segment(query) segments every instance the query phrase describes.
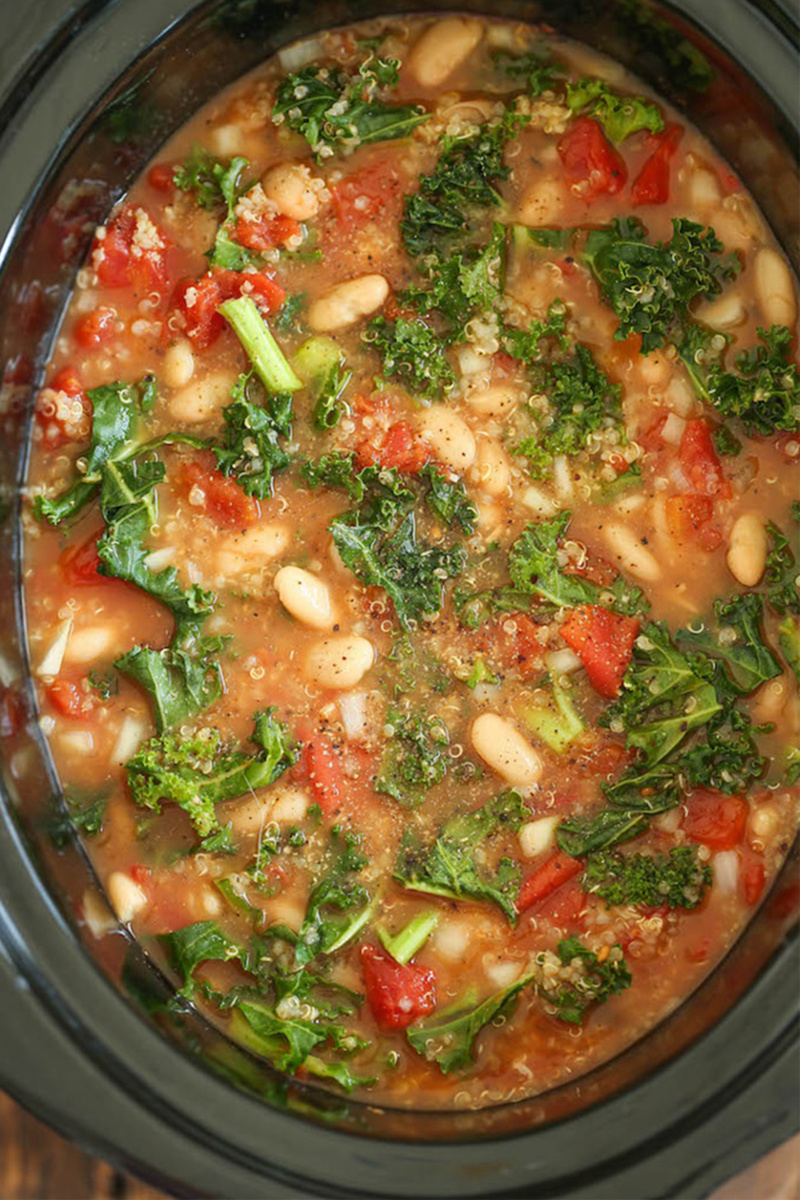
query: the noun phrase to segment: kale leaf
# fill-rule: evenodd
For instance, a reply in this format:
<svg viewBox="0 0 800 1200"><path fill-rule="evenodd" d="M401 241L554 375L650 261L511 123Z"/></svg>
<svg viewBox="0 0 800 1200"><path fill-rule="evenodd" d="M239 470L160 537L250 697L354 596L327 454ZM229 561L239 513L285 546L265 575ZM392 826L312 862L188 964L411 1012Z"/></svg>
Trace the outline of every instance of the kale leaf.
<svg viewBox="0 0 800 1200"><path fill-rule="evenodd" d="M396 378L415 398L430 401L440 400L455 386L455 373L445 353L447 342L422 320L399 317L390 321L379 315L371 320L364 334L364 340L382 356L382 373L387 378Z"/></svg>
<svg viewBox="0 0 800 1200"><path fill-rule="evenodd" d="M530 97L537 97L553 86L555 74L560 70L556 65L546 60L542 52L530 51L517 55L501 50L493 53L492 58L495 67L500 73L522 81Z"/></svg>
<svg viewBox="0 0 800 1200"><path fill-rule="evenodd" d="M571 111L576 114L588 109L591 116L601 124L606 134L614 144L618 144L635 133L644 130L657 133L664 129L664 121L657 106L640 96L621 96L613 91L604 80L596 78L582 78L577 84L567 83L566 102Z"/></svg>
<svg viewBox="0 0 800 1200"><path fill-rule="evenodd" d="M241 376L234 390L234 402L221 410L225 424L222 444L214 447L218 468L227 477L235 479L246 494L263 500L272 494L272 476L287 467L291 460L279 437L291 436L292 398L290 392L270 396L265 406L251 402L247 397L247 388L250 375Z"/></svg>
<svg viewBox="0 0 800 1200"><path fill-rule="evenodd" d="M509 1015L519 993L534 981L534 975L527 975L508 987L496 993L477 1005L469 1003L445 1014L441 1014L407 1029L406 1036L413 1049L429 1062L436 1062L443 1074L469 1066L473 1060L473 1045L480 1032L499 1015Z"/></svg>
<svg viewBox="0 0 800 1200"><path fill-rule="evenodd" d="M478 809L466 814L453 816L444 826L429 850L414 845L407 839L402 847L395 867L394 878L409 889L439 895L489 901L499 906L512 924L516 923L517 915L514 902L519 889L520 867L506 857L502 858L493 874L481 869L476 861L475 852L498 832L518 830L529 812L518 792L508 789Z"/></svg>
<svg viewBox="0 0 800 1200"><path fill-rule="evenodd" d="M636 853L628 856L608 851L599 851L589 855L581 886L586 893L599 895L608 906L641 905L654 908L665 904L670 908L681 907L691 909L700 904L706 888L712 883L711 867L698 861L696 846L686 845L672 848L668 855Z"/></svg>
<svg viewBox="0 0 800 1200"><path fill-rule="evenodd" d="M680 630L676 637L677 644L694 651L699 651L719 660L725 665L729 682L738 693L748 694L763 683L781 674L780 666L763 640L761 625L763 614L763 597L752 592L734 596L727 601L717 600L714 605L717 629L714 634L705 626L702 631Z"/></svg>
<svg viewBox="0 0 800 1200"><path fill-rule="evenodd" d="M450 526L457 522L466 534L474 532L478 517L477 509L474 503L468 496L464 484L459 480L449 481L434 463L427 463L421 470L418 477L427 481L429 488L426 494L426 501L430 509Z"/></svg>
<svg viewBox="0 0 800 1200"><path fill-rule="evenodd" d="M759 326L756 333L763 344L741 352L735 358L736 371L726 371L721 361L727 338L692 320L677 340L679 352L699 396L726 418L739 418L749 436L772 436L777 432L800 433L800 377L790 352L792 333L786 326L772 325L769 330Z"/></svg>
<svg viewBox="0 0 800 1200"><path fill-rule="evenodd" d="M381 59L372 55L360 64L356 74L349 74L337 66L309 65L283 79L279 85L273 110L273 120L278 126L285 121L289 128L302 135L320 160L331 155L338 146L353 147L369 143L406 137L420 124L428 120L429 114L417 105L390 105L376 98L377 90L397 84L399 63L396 59Z"/></svg>
<svg viewBox="0 0 800 1200"><path fill-rule="evenodd" d="M157 729L159 733L182 722L188 717L208 707L222 695L223 683L221 668L217 656L225 646L227 639L223 637L202 637L199 632L198 623L183 621L170 646L159 650L140 645L115 660L115 666L134 680L151 695Z"/></svg>
<svg viewBox="0 0 800 1200"><path fill-rule="evenodd" d="M251 739L259 748L255 755L222 747L219 731L207 727L188 737L165 733L146 742L125 765L128 783L135 802L159 813L163 801L176 803L188 813L201 838L220 828L215 812L216 804L270 785L296 760L297 754L289 742L286 727L273 719L271 708L256 714Z"/></svg>
<svg viewBox="0 0 800 1200"><path fill-rule="evenodd" d="M619 994L630 986L631 978L620 944L612 946L606 958L602 960L574 937L559 941L557 948L557 954L564 971L552 976L545 976L539 992L554 1010L557 1017L565 1022L581 1025L587 1007L607 1001L612 995Z"/></svg>
<svg viewBox="0 0 800 1200"><path fill-rule="evenodd" d="M383 757L375 784L375 790L391 796L403 805L416 806L423 803L429 789L444 779L448 764L447 747L449 743L449 734L446 726L440 718L427 716L424 712L404 713L395 710L387 713L386 724L393 731L387 739Z"/></svg>
<svg viewBox="0 0 800 1200"><path fill-rule="evenodd" d="M633 811L622 811L608 807L593 816L581 816L566 819L559 824L556 834L558 847L575 858L622 843L638 836L649 828L649 820L645 813Z"/></svg>
<svg viewBox="0 0 800 1200"><path fill-rule="evenodd" d="M295 947L295 963L300 968L320 954L329 954L351 940L371 916L370 895L363 883L356 877L368 863L360 848L360 837L350 834L344 836L343 842L330 870L311 890L304 919L300 929ZM336 846L340 835L334 833L332 840Z"/></svg>
<svg viewBox="0 0 800 1200"><path fill-rule="evenodd" d="M771 545L767 558L764 579L769 603L775 611L781 614L792 612L800 614L800 569L796 555L791 548L789 540L777 526L770 522L767 526L771 541ZM794 520L800 520L800 502L795 501L793 507Z"/></svg>
<svg viewBox="0 0 800 1200"><path fill-rule="evenodd" d="M589 232L582 255L599 285L603 297L620 319L614 338L622 340L635 333L642 334L641 352L645 354L675 339L677 326L687 318L690 303L698 296L713 297L721 291L723 280L735 275L740 267L736 257L720 258L723 247L712 230L681 217L672 219L673 235L669 242L652 244L646 241L644 227L636 218L618 218L609 225Z"/></svg>
<svg viewBox="0 0 800 1200"><path fill-rule="evenodd" d="M189 925L158 937L158 941L166 949L170 965L181 977L183 982L182 991L184 995L192 995L194 990L193 978L196 968L204 961L229 961L244 956L243 948L233 940L211 919Z"/></svg>

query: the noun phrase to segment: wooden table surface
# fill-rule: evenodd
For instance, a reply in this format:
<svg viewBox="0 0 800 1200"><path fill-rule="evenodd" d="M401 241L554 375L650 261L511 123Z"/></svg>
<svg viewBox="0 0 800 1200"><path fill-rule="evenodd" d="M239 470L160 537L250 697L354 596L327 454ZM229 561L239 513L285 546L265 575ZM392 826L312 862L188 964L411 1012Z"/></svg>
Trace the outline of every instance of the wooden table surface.
<svg viewBox="0 0 800 1200"><path fill-rule="evenodd" d="M166 1200L163 1194L115 1170L101 1161L88 1156L17 1106L7 1095L0 1093L0 1200ZM783 1145L717 1191L711 1200L800 1200L800 1135ZM264 1200L282 1200L277 1192Z"/></svg>

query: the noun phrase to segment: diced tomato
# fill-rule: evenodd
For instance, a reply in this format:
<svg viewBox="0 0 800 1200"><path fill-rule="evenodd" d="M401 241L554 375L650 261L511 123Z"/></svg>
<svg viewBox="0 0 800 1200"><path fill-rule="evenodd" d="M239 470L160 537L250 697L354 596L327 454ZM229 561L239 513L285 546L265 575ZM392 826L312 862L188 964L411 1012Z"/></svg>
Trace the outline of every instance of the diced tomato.
<svg viewBox="0 0 800 1200"><path fill-rule="evenodd" d="M709 496L695 494L687 494L667 497L665 504L667 526L672 537L682 546L695 542L708 551L716 549L722 542L722 533L718 526L709 524L714 512L714 504Z"/></svg>
<svg viewBox="0 0 800 1200"><path fill-rule="evenodd" d="M167 282L166 250L167 242L165 235L155 224L145 209L128 205L122 208L105 227L105 237L96 240L92 261L99 282L104 286L112 288L131 287L139 293L163 292Z"/></svg>
<svg viewBox="0 0 800 1200"><path fill-rule="evenodd" d="M499 351L494 354L492 361L492 374L498 378L503 379L515 374L519 366L519 360L504 351Z"/></svg>
<svg viewBox="0 0 800 1200"><path fill-rule="evenodd" d="M53 377L49 385L53 390L63 392L69 396L75 397L83 394L83 385L77 371L73 366L68 365L59 369Z"/></svg>
<svg viewBox="0 0 800 1200"><path fill-rule="evenodd" d="M396 159L387 155L375 159L361 169L346 176L331 189L332 206L339 230L349 232L372 221L390 207L399 209L401 190L401 181L396 168Z"/></svg>
<svg viewBox="0 0 800 1200"><path fill-rule="evenodd" d="M216 269L197 280L183 280L176 286L169 308L176 309L183 315L187 335L199 350L207 349L225 328L225 320L217 310L223 301L245 295L250 295L263 313L267 315L280 309L286 297L286 291L266 272L238 272Z"/></svg>
<svg viewBox="0 0 800 1200"><path fill-rule="evenodd" d="M685 956L689 962L696 963L703 963L708 959L711 948L711 939L708 937L704 937L688 947L685 952Z"/></svg>
<svg viewBox="0 0 800 1200"><path fill-rule="evenodd" d="M0 701L0 740L6 740L16 736L24 724L26 712L24 698L16 688L8 688L3 691Z"/></svg>
<svg viewBox="0 0 800 1200"><path fill-rule="evenodd" d="M746 851L740 867L740 881L742 893L746 904L751 907L756 905L760 899L764 889L766 879L766 875L763 857L751 851Z"/></svg>
<svg viewBox="0 0 800 1200"><path fill-rule="evenodd" d="M435 975L433 970L410 963L401 965L373 945L362 945L360 955L367 1001L378 1025L385 1030L396 1030L403 1029L432 1011L436 1002Z"/></svg>
<svg viewBox="0 0 800 1200"><path fill-rule="evenodd" d="M286 297L286 291L274 279L271 275L265 272L239 273L236 282L234 295L250 295L261 311L266 315L276 312L281 308ZM229 298L227 292L222 299ZM237 273L226 273L234 275Z"/></svg>
<svg viewBox="0 0 800 1200"><path fill-rule="evenodd" d="M622 189L628 176L623 159L607 140L599 124L590 117L579 117L558 143L558 152L564 167L566 181L585 199L592 200L603 194L615 195Z"/></svg>
<svg viewBox="0 0 800 1200"><path fill-rule="evenodd" d="M86 349L91 349L99 346L113 336L117 320L117 313L115 309L105 306L98 306L79 321L75 330L75 338L79 345Z"/></svg>
<svg viewBox="0 0 800 1200"><path fill-rule="evenodd" d="M57 677L46 689L46 694L49 701L62 715L72 719L82 719L89 715L95 707L95 699L83 690L77 682Z"/></svg>
<svg viewBox="0 0 800 1200"><path fill-rule="evenodd" d="M730 491L713 444L711 430L707 422L702 418L695 418L688 421L684 430L679 447L679 460L683 471L695 492L707 496L728 495Z"/></svg>
<svg viewBox="0 0 800 1200"><path fill-rule="evenodd" d="M392 425L386 432L360 442L356 447L355 454L360 467L376 465L386 468L394 468L407 473L418 473L431 457L430 450L421 439L417 437L412 428L407 422L401 421Z"/></svg>
<svg viewBox="0 0 800 1200"><path fill-rule="evenodd" d="M573 880L560 886L548 897L541 902L537 908L536 915L538 919L546 918L554 924L568 930L577 928L582 925L581 914L586 905L586 896L580 883Z"/></svg>
<svg viewBox="0 0 800 1200"><path fill-rule="evenodd" d="M563 568L565 573L577 575L594 583L601 588L611 587L616 578L618 573L615 567L604 559L592 553L588 553L580 563L570 563Z"/></svg>
<svg viewBox="0 0 800 1200"><path fill-rule="evenodd" d="M498 620L498 633L500 657L504 667L517 669L524 679L541 668L543 658L544 648L539 636L541 630L529 615L523 612L514 612L506 615Z"/></svg>
<svg viewBox="0 0 800 1200"><path fill-rule="evenodd" d="M234 238L240 244L253 250L261 252L286 245L292 238L296 238L301 232L301 225L295 219L281 215L271 218L264 217L258 220L237 220Z"/></svg>
<svg viewBox="0 0 800 1200"><path fill-rule="evenodd" d="M217 469L211 452L204 452L201 458L188 460L181 465L180 477L184 489L189 493L192 507L210 516L221 526L241 529L253 524L258 519L259 509L256 500L246 494L235 480L228 478Z"/></svg>
<svg viewBox="0 0 800 1200"><path fill-rule="evenodd" d="M660 134L650 139L657 146L649 159L645 162L631 187L631 200L636 205L662 204L668 201L670 186L670 165L683 134L683 127L675 123L670 125Z"/></svg>
<svg viewBox="0 0 800 1200"><path fill-rule="evenodd" d="M604 608L594 605L584 605L571 610L560 629L561 636L580 658L591 683L600 694L609 698L617 696L624 676L631 659L635 640L639 629L639 621L634 618L615 614Z"/></svg>
<svg viewBox="0 0 800 1200"><path fill-rule="evenodd" d="M697 789L687 799L687 814L683 817L682 827L688 838L718 850L729 850L739 845L744 835L749 809L747 802L741 796L731 796L705 789Z"/></svg>
<svg viewBox="0 0 800 1200"><path fill-rule="evenodd" d="M522 883L516 903L517 911L521 913L542 902L565 883L583 870L583 861L575 858L558 849Z"/></svg>
<svg viewBox="0 0 800 1200"><path fill-rule="evenodd" d="M150 187L159 192L167 194L172 194L175 186L174 182L175 168L172 164L164 163L158 163L153 166L148 173L147 180Z"/></svg>
<svg viewBox="0 0 800 1200"><path fill-rule="evenodd" d="M345 779L341 761L335 750L332 741L325 735L317 732L304 746L300 765L311 786L315 802L318 803L324 816L331 817L340 811L345 792Z"/></svg>
<svg viewBox="0 0 800 1200"><path fill-rule="evenodd" d="M59 564L65 580L71 587L98 584L104 578L98 573L101 562L97 549L99 533L86 541L77 545L71 545L60 555Z"/></svg>
<svg viewBox="0 0 800 1200"><path fill-rule="evenodd" d="M665 413L655 419L653 423L636 438L646 451L650 452L659 450L663 448L665 444L663 437L663 430L666 424L669 414Z"/></svg>
<svg viewBox="0 0 800 1200"><path fill-rule="evenodd" d="M41 391L36 399L35 414L37 424L41 430L43 440L49 448L58 448L71 442L82 441L89 435L91 428L92 404L74 367L66 366L57 372L48 386Z"/></svg>

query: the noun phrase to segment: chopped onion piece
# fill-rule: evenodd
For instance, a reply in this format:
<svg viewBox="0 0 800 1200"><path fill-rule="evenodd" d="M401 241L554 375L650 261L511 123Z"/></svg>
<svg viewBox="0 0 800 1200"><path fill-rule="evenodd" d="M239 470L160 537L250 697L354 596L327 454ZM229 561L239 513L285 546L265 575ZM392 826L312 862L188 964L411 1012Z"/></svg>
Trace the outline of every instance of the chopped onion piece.
<svg viewBox="0 0 800 1200"><path fill-rule="evenodd" d="M502 960L485 967L485 974L492 984L497 990L502 990L512 985L520 977L520 963Z"/></svg>
<svg viewBox="0 0 800 1200"><path fill-rule="evenodd" d="M81 754L91 754L94 748L94 741L91 731L87 730L68 730L61 733L58 738L59 744L62 750L70 751Z"/></svg>
<svg viewBox="0 0 800 1200"><path fill-rule="evenodd" d="M535 486L532 485L527 488L522 497L522 503L540 516L552 516L557 510L557 506L553 499Z"/></svg>
<svg viewBox="0 0 800 1200"><path fill-rule="evenodd" d="M61 623L55 638L47 650L35 674L41 677L55 677L60 671L73 626L73 621L71 617Z"/></svg>
<svg viewBox="0 0 800 1200"><path fill-rule="evenodd" d="M367 703L367 694L362 691L341 694L338 698L339 709L346 736L350 741L356 741L364 735L366 729Z"/></svg>
<svg viewBox="0 0 800 1200"><path fill-rule="evenodd" d="M556 829L560 819L554 815L527 822L520 827L518 835L521 850L525 857L532 858L544 853L553 843Z"/></svg>
<svg viewBox="0 0 800 1200"><path fill-rule="evenodd" d="M147 729L146 723L141 717L128 714L124 719L111 755L111 762L120 765L125 763L136 751L144 739Z"/></svg>
<svg viewBox="0 0 800 1200"><path fill-rule="evenodd" d="M673 412L670 412L666 420L662 430L662 437L665 442L675 445L679 444L682 438L686 425L685 419Z"/></svg>
<svg viewBox="0 0 800 1200"><path fill-rule="evenodd" d="M278 57L282 68L287 71L292 72L309 64L323 54L323 47L321 38L314 37L297 42L281 48L278 52Z"/></svg>
<svg viewBox="0 0 800 1200"><path fill-rule="evenodd" d="M566 456L560 455L553 459L552 475L554 488L561 501L565 501L573 495L573 481L571 477L569 462Z"/></svg>
<svg viewBox="0 0 800 1200"><path fill-rule="evenodd" d="M549 652L544 656L544 661L547 668L552 674L567 674L580 668L582 664L580 658L569 647Z"/></svg>
<svg viewBox="0 0 800 1200"><path fill-rule="evenodd" d="M734 849L719 852L713 856L711 863L715 884L720 892L728 894L735 893L738 887L739 869L739 855Z"/></svg>
<svg viewBox="0 0 800 1200"><path fill-rule="evenodd" d="M153 572L157 572L171 563L175 555L175 547L170 546L166 546L150 552L145 559L145 565L147 569Z"/></svg>

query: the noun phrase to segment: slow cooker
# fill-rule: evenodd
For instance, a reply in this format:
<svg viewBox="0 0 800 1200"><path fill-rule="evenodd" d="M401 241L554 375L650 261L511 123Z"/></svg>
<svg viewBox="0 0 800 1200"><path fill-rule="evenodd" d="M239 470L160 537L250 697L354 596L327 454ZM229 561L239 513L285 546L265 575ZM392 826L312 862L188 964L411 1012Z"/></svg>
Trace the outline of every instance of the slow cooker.
<svg viewBox="0 0 800 1200"><path fill-rule="evenodd" d="M2 354L0 465L0 683L6 703L0 717L0 1085L48 1123L91 1151L175 1194L221 1196L333 1196L699 1197L792 1133L798 1125L797 850L743 936L701 987L661 1026L601 1069L538 1098L475 1112L418 1113L377 1108L283 1080L172 999L170 985L122 928L115 940L118 953L98 961L71 899L97 882L78 844L54 851L46 826L63 801L39 727L26 657L20 582L20 507L32 400L91 231L166 137L217 90L295 37L378 13L413 9L391 0L46 0L6 1L0 64L0 343ZM751 189L793 262L798 262L796 20L786 0L676 0L671 6L642 0L494 0L493 14L541 22L606 51L648 79L709 136ZM763 171L767 146L781 170ZM486 10L480 0L463 0L459 9ZM427 10L453 7L433 0Z"/></svg>

